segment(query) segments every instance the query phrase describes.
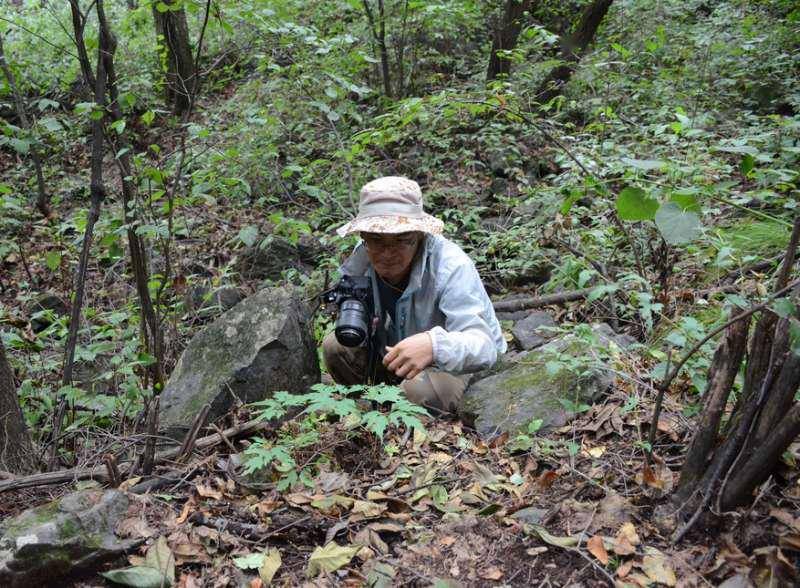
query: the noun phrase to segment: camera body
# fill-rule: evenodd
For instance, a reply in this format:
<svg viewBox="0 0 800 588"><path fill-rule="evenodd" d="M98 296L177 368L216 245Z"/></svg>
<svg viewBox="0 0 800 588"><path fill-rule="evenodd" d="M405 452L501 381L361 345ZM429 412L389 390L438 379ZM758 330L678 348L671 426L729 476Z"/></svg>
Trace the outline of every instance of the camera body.
<svg viewBox="0 0 800 588"><path fill-rule="evenodd" d="M371 328L373 309L373 300L371 279L367 276L352 276L344 275L335 287L323 294L323 300L327 303L335 303L339 308L339 313L335 325L335 335L339 343L347 347L359 347L372 336Z"/></svg>

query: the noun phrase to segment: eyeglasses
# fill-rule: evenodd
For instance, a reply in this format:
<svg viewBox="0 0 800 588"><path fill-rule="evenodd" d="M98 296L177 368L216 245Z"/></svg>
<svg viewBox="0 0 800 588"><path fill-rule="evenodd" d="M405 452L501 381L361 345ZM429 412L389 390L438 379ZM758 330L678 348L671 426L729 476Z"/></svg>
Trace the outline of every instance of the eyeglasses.
<svg viewBox="0 0 800 588"><path fill-rule="evenodd" d="M393 238L387 238L381 234L381 236L365 233L361 233L361 237L368 249L373 251L390 249L395 250L404 249L408 250L416 247L419 240L417 236L413 233L399 234Z"/></svg>

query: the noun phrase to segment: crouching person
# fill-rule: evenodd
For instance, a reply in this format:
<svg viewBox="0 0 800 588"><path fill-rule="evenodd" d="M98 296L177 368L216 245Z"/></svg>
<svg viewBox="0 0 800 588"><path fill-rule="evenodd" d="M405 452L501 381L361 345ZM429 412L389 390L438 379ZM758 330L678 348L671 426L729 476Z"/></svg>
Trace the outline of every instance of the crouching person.
<svg viewBox="0 0 800 588"><path fill-rule="evenodd" d="M441 236L443 222L423 212L421 189L416 182L402 177L382 177L366 184L361 190L358 216L337 231L341 237L358 232L362 240L340 269L343 277L336 300L341 305L336 332L328 334L323 342L323 357L328 371L335 382L340 384L385 383L399 384L408 399L431 410L433 414L455 413L460 404L467 381L465 374L491 367L507 348L491 302L472 261L457 245ZM358 306L362 301L364 308L364 320Z"/></svg>

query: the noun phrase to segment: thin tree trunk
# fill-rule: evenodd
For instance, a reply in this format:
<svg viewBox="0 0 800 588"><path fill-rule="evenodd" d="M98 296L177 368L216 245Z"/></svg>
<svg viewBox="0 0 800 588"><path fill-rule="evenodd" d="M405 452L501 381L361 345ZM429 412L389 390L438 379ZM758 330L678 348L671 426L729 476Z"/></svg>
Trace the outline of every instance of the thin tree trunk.
<svg viewBox="0 0 800 588"><path fill-rule="evenodd" d="M28 118L22 96L17 87L15 78L5 56L2 33L0 35L0 67L4 74L15 102L17 116L19 117L22 128L27 130L31 128L31 124ZM38 146L33 142L30 148L30 153L34 166L37 182L37 187L38 191L36 205L41 214L46 218L50 216L50 209L44 182L41 159Z"/></svg>
<svg viewBox="0 0 800 588"><path fill-rule="evenodd" d="M599 27L614 0L594 0L591 4L587 5L582 14L579 24L573 33L562 39L560 55L562 63L550 71L536 92L537 101L541 104L545 104L561 93L564 85L570 80L581 57L593 40Z"/></svg>
<svg viewBox="0 0 800 588"><path fill-rule="evenodd" d="M706 390L704 394L704 406L696 433L689 447L681 473L677 493L680 501L686 499L705 470L708 459L716 443L721 418L744 355L750 322L749 318L735 323L727 330L724 341L717 349L712 362Z"/></svg>
<svg viewBox="0 0 800 588"><path fill-rule="evenodd" d="M104 154L103 131L103 124L105 117L107 74L102 53L108 48L108 41L100 30L99 38L96 76L85 74L91 72L85 47L79 49L79 57L87 83L94 82L94 102L104 115L92 120L92 138L90 192L90 204L78 267L74 284L74 297L71 313L69 331L66 345L62 384L66 386L71 385L75 350L80 323L86 278L94 227L99 217L102 203L105 198L105 189L102 175L103 171L102 166ZM57 466L58 440L66 408L66 401L62 398L59 402L55 411L48 465L49 470ZM70 0L76 39L82 42L85 20L80 11L77 0Z"/></svg>
<svg viewBox="0 0 800 588"><path fill-rule="evenodd" d="M171 106L176 114L181 114L188 109L190 100L190 89L196 74L196 65L193 60L189 38L188 27L185 10L182 8L175 10L176 0L165 0L164 4L171 9L162 12L157 9L158 3L153 3L153 11L156 33L163 38L167 51L166 94L167 103Z"/></svg>
<svg viewBox="0 0 800 588"><path fill-rule="evenodd" d="M373 38L379 49L380 55L382 78L384 88L384 92L387 97L391 97L391 81L388 50L386 42L386 34L385 30L386 22L384 6L383 0L377 0L378 10L378 18L376 23L375 16L370 5L369 0L361 0L365 11Z"/></svg>
<svg viewBox="0 0 800 588"><path fill-rule="evenodd" d="M725 487L719 504L724 510L728 510L751 501L753 491L770 476L786 448L800 435L800 403L795 403L777 425L773 427L771 434L758 449L758 451L751 454L740 466L733 470L732 475ZM795 384L794 393L799 388Z"/></svg>
<svg viewBox="0 0 800 588"><path fill-rule="evenodd" d="M500 26L495 30L486 77L487 82L495 79L500 75L506 75L510 74L511 61L507 58L500 55L500 51L512 51L516 46L517 40L522 28L522 20L525 13L531 11L531 0L507 0L504 15Z"/></svg>
<svg viewBox="0 0 800 588"><path fill-rule="evenodd" d="M160 389L164 382L163 363L163 340L148 285L149 279L146 257L146 249L143 239L136 232L131 213L136 194L136 188L133 181L131 155L131 150L123 134L120 138L117 161L119 162L123 201L123 214L125 223L128 227L127 234L131 258L131 263L139 299L144 329L144 340L146 351L156 358L151 370L156 389ZM104 38L108 40L108 45L103 54L105 70L108 77L108 91L110 99L108 107L113 121L122 120L123 116L119 104L114 59L116 40L106 19L102 2L98 2L97 7L99 26ZM187 99L191 96L195 81L189 80L190 85L188 89ZM187 100L187 111L191 100Z"/></svg>
<svg viewBox="0 0 800 588"><path fill-rule="evenodd" d="M27 474L33 472L35 464L33 444L20 407L15 384L11 367L6 357L2 339L0 339L0 469L16 474Z"/></svg>
<svg viewBox="0 0 800 588"><path fill-rule="evenodd" d="M92 138L90 192L90 207L85 230L79 264L74 285L75 296L73 301L62 382L65 386L71 384L75 350L85 287L85 283L94 226L99 217L101 205L105 197L105 189L102 176L103 172L102 166L104 154L103 133L103 122L105 117L107 74L102 54L108 42L101 33L98 49L97 72L94 82L94 102L104 115L92 120ZM72 10L78 10L77 0L71 0ZM82 20L79 13L78 18Z"/></svg>

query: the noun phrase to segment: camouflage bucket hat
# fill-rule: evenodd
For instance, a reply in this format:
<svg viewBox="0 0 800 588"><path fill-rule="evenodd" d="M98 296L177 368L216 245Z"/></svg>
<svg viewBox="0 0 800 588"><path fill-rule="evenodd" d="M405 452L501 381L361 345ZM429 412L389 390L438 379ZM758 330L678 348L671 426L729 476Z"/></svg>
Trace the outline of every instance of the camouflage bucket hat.
<svg viewBox="0 0 800 588"><path fill-rule="evenodd" d="M351 221L337 229L338 235L342 237L357 232L365 232L391 234L419 231L431 234L442 234L443 222L423 211L421 187L414 181L403 177L389 176L379 178L368 183L361 188L358 215Z"/></svg>

